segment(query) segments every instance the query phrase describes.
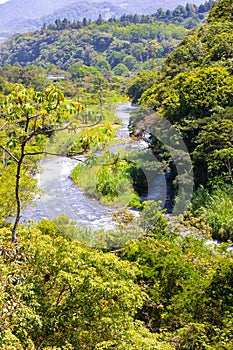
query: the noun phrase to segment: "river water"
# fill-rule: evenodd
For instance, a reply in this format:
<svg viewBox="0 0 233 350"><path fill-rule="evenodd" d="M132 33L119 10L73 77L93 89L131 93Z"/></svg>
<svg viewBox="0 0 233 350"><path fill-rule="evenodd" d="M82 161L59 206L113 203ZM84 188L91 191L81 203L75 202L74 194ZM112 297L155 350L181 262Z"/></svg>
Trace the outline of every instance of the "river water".
<svg viewBox="0 0 233 350"><path fill-rule="evenodd" d="M68 158L56 157L41 159L41 171L37 176L39 188L42 192L24 212L20 222L26 222L31 219L37 222L43 218L52 219L62 214L64 214L70 218L75 220L82 225L88 226L94 229L102 229L109 230L114 228L115 224L111 218L111 214L117 209L115 208L103 205L96 200L92 199L85 195L81 189L73 183L69 176L72 170L79 162ZM121 145L114 146L112 150L119 148L123 148L128 150L137 149L144 149L149 147L145 141L133 142L130 140L128 128L130 114L135 108L129 103L119 104L116 110L116 114L123 122L122 128L117 131L117 135L122 141ZM166 193L166 185L164 176L158 175L151 183L148 190L148 195L147 199L160 199L164 200ZM84 158L79 157L82 161Z"/></svg>

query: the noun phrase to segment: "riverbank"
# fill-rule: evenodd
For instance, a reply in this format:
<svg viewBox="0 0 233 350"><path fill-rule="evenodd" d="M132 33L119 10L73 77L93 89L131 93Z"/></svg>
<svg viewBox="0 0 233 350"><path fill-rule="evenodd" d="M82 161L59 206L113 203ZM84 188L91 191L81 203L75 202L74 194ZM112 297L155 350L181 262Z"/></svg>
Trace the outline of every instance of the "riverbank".
<svg viewBox="0 0 233 350"><path fill-rule="evenodd" d="M23 213L21 220L21 222L26 222L30 220L37 222L44 218L48 219L52 219L62 214L64 214L70 218L76 220L79 224L87 226L93 229L104 229L109 230L114 228L115 224L110 216L112 215L116 209L103 205L96 200L91 198L84 194L80 187L76 186L73 182L70 177L71 172L78 164L84 160L84 157L79 157L80 161L62 157L50 157L42 159L40 163L41 171L36 176L41 193ZM126 133L126 125L131 108L134 109L129 103L123 103L118 106L117 111L118 115L125 118L123 127Z"/></svg>
<svg viewBox="0 0 233 350"><path fill-rule="evenodd" d="M42 194L34 200L32 204L24 212L20 222L26 222L31 219L38 223L42 218L53 219L63 214L72 219L76 220L79 224L87 226L93 229L101 229L110 230L116 227L112 219L112 214L116 211L115 207L108 206L104 205L97 200L86 195L82 189L74 184L70 177L72 171L76 166L84 161L84 157L79 157L80 161L62 157L51 157L42 159L40 163L41 171L37 176L39 188ZM145 143L139 142L132 142L129 136L128 125L131 111L136 109L129 102L119 104L116 110L117 117L121 119L123 123L122 127L117 131L117 135L121 143L110 148L114 153L118 147L127 151L135 150L135 154L144 149L146 153L141 153L139 159L140 160L141 172L148 184L147 190L145 194L145 198L164 201L166 197L166 185L164 176L151 151L148 150ZM145 167L149 165L153 171L146 171ZM125 206L129 205L130 201L125 200Z"/></svg>

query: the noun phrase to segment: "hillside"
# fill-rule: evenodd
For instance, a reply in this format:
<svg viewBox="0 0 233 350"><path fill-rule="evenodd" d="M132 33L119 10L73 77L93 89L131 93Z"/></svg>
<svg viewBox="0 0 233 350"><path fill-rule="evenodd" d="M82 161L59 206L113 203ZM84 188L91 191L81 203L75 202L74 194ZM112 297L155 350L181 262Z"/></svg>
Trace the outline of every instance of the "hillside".
<svg viewBox="0 0 233 350"><path fill-rule="evenodd" d="M12 29L12 32L18 32L16 33L31 31L38 29L42 27L44 23L49 24L54 23L56 19L61 19L66 18L71 21L76 20L81 20L86 17L89 20L94 20L98 18L100 13L105 20L111 17L119 17L124 14L125 10L118 5L114 5L108 1L103 2L94 4L88 1L81 1L75 4L72 0L72 4L68 4L64 7L58 9L45 14L41 17L33 18L33 15L29 17L31 19L26 19L19 23L17 21Z"/></svg>
<svg viewBox="0 0 233 350"><path fill-rule="evenodd" d="M168 0L161 3L161 2L157 0L152 2L150 0L124 1L119 1L113 0L104 2L102 1L89 0L88 2L83 1L79 2L72 0L59 0L55 2L52 0L34 0L33 2L29 0L11 0L4 4L0 5L0 13L1 17L0 32L10 34L18 32L24 32L39 29L44 22L48 24L52 22L57 18L64 18L64 16L71 20L73 15L77 16L75 20L82 20L83 17L87 17L87 19L96 19L99 13L105 18L114 17L118 17L123 14L135 14L151 14L161 7L164 9L174 9L178 4L185 5L187 1L185 0ZM199 6L202 2L202 0L195 0L191 2Z"/></svg>
<svg viewBox="0 0 233 350"><path fill-rule="evenodd" d="M156 138L154 129L158 114L162 115L174 126L178 129L185 142L193 164L195 187L197 193L191 206L192 214L198 217L203 214L207 223L211 228L212 236L218 240L232 239L232 190L233 178L232 174L233 164L233 144L232 140L233 120L233 24L231 20L233 15L233 9L232 2L227 0L220 0L217 6L212 9L208 18L207 23L189 34L175 50L167 56L159 77L152 86L147 84L148 77L142 74L135 78L129 89L130 97L144 106L155 111L154 116L156 120L150 120L150 125L146 118L140 126L142 131L146 130L151 132L153 140L152 147L156 156L158 155L162 161L167 163L171 162L171 171L175 173L174 164ZM145 87L144 91L137 92L141 86ZM135 130L139 131L135 121ZM183 181L188 180L184 177Z"/></svg>
<svg viewBox="0 0 233 350"><path fill-rule="evenodd" d="M159 64L163 57L174 49L187 32L184 27L171 24L167 25L157 22L146 24L130 24L122 27L120 23L104 23L99 25L94 23L88 24L83 23L79 29L80 22L76 23L77 28L69 29L69 23L57 20L55 27L44 28L41 30L26 34L18 34L8 39L0 48L0 65L18 63L23 66L30 64L40 65L44 67L50 64L56 65L58 68L66 70L71 69L73 64L83 64L87 66L94 66L104 72L114 69L116 74L120 75L129 74L129 72Z"/></svg>
<svg viewBox="0 0 233 350"><path fill-rule="evenodd" d="M90 8L88 3L81 2L79 7L74 4L66 7L63 12L55 11L55 17L49 16L37 20L24 23L24 28L37 27L41 29L28 34L17 34L0 46L0 65L19 63L23 66L30 64L42 65L53 64L59 68L67 70L72 65L77 63L89 66L95 66L103 71L113 69L120 64L120 71L124 74L128 75L130 71L152 68L161 64L161 59L175 48L180 41L187 33L185 28L190 29L196 27L204 21L213 4L213 0L210 0L199 6L188 4L184 6L179 5L172 11L159 9L152 15L119 15L119 20L111 17L118 10L107 3L97 4L91 15L97 19L92 22L87 20ZM101 6L105 6L105 16L98 15ZM109 20L103 19L110 16ZM76 18L82 17L81 21Z"/></svg>

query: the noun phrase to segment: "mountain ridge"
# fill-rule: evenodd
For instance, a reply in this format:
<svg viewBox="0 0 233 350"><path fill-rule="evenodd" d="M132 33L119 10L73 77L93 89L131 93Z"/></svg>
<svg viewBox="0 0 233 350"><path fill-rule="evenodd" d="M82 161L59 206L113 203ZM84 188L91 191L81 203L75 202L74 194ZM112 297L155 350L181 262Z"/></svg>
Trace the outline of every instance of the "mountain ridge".
<svg viewBox="0 0 233 350"><path fill-rule="evenodd" d="M78 18L75 20L82 20L83 17L87 17L87 19L97 19L98 15L100 14L106 19L110 17L118 17L124 14L153 14L158 8L169 9L173 9L178 5L184 5L188 2L185 0L165 0L162 5L159 0L155 0L152 5L151 0L139 0L135 1L131 0L127 1L121 0L123 1L110 0L106 2L98 0L91 0L87 2L79 2L72 0L57 0L55 4L53 0L34 0L33 3L29 0L11 0L4 4L0 4L0 13L1 17L0 30L3 34L8 36L15 33L21 33L38 29L40 29L43 23L50 24L57 18L62 18L67 17L68 20L72 20L73 16L69 16L69 11L77 13ZM193 0L192 3L196 5L203 3L203 0Z"/></svg>

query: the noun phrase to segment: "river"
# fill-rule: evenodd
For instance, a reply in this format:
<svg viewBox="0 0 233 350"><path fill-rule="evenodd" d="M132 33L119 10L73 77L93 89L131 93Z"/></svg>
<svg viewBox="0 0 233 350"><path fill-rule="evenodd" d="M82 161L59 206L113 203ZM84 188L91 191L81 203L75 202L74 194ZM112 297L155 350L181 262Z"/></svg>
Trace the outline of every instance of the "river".
<svg viewBox="0 0 233 350"><path fill-rule="evenodd" d="M111 218L111 214L117 209L103 205L96 200L86 196L80 188L74 184L70 177L71 171L79 162L68 158L58 157L43 158L40 163L41 171L37 176L39 188L42 192L24 212L20 222L26 222L31 219L37 222L44 218L52 219L62 214L64 214L70 218L75 220L82 225L88 226L94 229L102 229L109 230L114 228L115 224ZM148 147L145 141L133 142L130 140L128 128L130 114L135 108L129 103L119 104L116 110L116 115L123 121L123 126L116 133L118 137L122 140L122 144L112 147L112 151L118 148L130 149L144 149ZM166 190L165 177L160 175L156 177L149 187L147 199L164 199ZM85 158L79 158L82 160Z"/></svg>

